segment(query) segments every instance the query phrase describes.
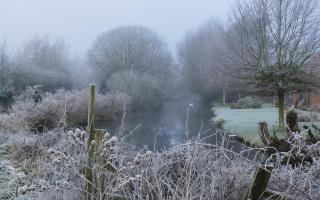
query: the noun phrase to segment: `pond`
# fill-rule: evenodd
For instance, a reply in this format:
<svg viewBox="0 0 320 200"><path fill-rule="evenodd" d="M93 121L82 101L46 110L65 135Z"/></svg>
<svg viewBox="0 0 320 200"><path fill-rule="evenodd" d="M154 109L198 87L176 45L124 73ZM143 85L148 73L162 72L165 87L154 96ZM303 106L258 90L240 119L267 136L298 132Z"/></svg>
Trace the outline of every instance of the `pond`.
<svg viewBox="0 0 320 200"><path fill-rule="evenodd" d="M166 103L162 109L158 111L142 111L128 114L124 120L123 126L125 130L123 134L127 137L127 141L138 146L142 146L146 145L150 148L163 149L178 144L195 137L200 133L202 137L214 133L215 128L211 125L210 120L213 116L213 114L210 110L210 105L200 100L202 99L195 97L190 97L188 98L177 98ZM99 121L94 125L98 128L107 128L110 133L114 135L119 133L119 128L121 125L121 120L112 123L108 122Z"/></svg>

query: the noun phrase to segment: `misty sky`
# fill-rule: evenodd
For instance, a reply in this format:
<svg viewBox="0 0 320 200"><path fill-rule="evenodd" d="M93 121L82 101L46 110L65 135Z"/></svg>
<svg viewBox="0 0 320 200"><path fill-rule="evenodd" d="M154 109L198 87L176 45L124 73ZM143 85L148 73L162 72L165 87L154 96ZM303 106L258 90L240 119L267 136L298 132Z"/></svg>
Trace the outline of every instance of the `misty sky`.
<svg viewBox="0 0 320 200"><path fill-rule="evenodd" d="M175 51L176 45L184 36L187 31L196 28L205 22L211 17L218 18L222 21L226 20L228 13L231 9L232 0L6 0L2 0L0 6L0 39L6 39L11 48L16 48L32 37L38 35L47 35L53 38L62 37L68 45L72 55L83 57L94 40L100 33L107 31L118 26L129 25L142 25L153 29L167 41L172 51Z"/></svg>

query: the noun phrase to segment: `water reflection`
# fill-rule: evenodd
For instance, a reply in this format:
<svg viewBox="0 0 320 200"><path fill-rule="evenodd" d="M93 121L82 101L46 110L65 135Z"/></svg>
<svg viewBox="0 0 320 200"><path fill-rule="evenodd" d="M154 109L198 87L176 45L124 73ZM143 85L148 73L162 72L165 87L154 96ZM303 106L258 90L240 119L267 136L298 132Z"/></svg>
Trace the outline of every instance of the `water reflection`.
<svg viewBox="0 0 320 200"><path fill-rule="evenodd" d="M181 143L187 139L187 132L189 139L198 135L199 132L203 133L202 136L214 133L214 127L209 123L213 115L210 111L210 106L202 101L198 98L192 97L194 98L176 99L165 104L162 110L155 112L146 112L132 113L127 115L124 121L124 135L127 135L127 141L141 147L145 145L149 146L149 148L163 149ZM108 122L96 122L96 128L107 128L113 135L118 134L121 123L121 120L112 123Z"/></svg>

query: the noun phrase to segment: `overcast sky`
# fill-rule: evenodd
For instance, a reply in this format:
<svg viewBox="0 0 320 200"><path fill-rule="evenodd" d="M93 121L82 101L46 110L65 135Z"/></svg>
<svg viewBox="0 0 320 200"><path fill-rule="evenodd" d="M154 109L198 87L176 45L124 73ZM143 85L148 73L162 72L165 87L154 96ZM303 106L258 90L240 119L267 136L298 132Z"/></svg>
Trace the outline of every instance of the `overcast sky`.
<svg viewBox="0 0 320 200"><path fill-rule="evenodd" d="M217 18L221 21L225 21L230 10L233 0L2 0L0 6L0 39L5 38L7 42L12 48L16 48L32 37L38 35L47 35L52 38L63 37L69 47L70 51L73 55L84 56L87 50L91 45L95 38L101 33L109 30L118 26L129 25L142 25L151 28L164 38L170 46L171 50L175 51L176 44L184 37L186 31L194 29L205 22L211 17Z"/></svg>

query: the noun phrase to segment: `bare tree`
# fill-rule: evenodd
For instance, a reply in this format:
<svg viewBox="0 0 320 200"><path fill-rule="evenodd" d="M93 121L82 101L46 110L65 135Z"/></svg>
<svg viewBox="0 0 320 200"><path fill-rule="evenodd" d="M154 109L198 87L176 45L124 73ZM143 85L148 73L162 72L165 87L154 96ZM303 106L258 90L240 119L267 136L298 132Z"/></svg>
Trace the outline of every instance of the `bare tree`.
<svg viewBox="0 0 320 200"><path fill-rule="evenodd" d="M11 81L12 75L12 66L10 54L5 40L2 41L0 41L0 112L2 111L1 107L2 108L6 110L8 109L13 100L12 85L12 79Z"/></svg>
<svg viewBox="0 0 320 200"><path fill-rule="evenodd" d="M89 62L91 65L94 73L94 77L100 85L100 88L108 91L117 92L123 92L136 98L134 99L142 103L144 98L150 97L149 103L160 99L170 85L170 76L173 64L173 60L171 55L165 42L159 38L157 34L147 28L136 26L128 26L126 27L120 27L107 32L100 35L94 43L92 48L88 51ZM134 92L135 91L142 91L151 93L154 95L146 95ZM148 87L142 90L141 87Z"/></svg>
<svg viewBox="0 0 320 200"><path fill-rule="evenodd" d="M247 83L248 87L252 87L257 91L267 92L278 96L279 108L279 127L284 129L284 98L287 93L293 90L300 89L316 84L319 76L318 69L319 65L312 61L313 56L319 51L320 45L320 33L319 4L319 0L251 0L249 1L238 1L233 13L232 24L228 32L226 32L227 37L226 41L230 51L229 57L237 68L236 69L239 77Z"/></svg>
<svg viewBox="0 0 320 200"><path fill-rule="evenodd" d="M214 58L211 52L215 50L218 46L218 42L221 37L219 36L218 23L214 20L209 20L208 22L201 26L195 31L188 32L184 38L178 46L179 60L182 67L183 82L186 84L188 90L205 98L211 98L215 96L220 93L222 89L222 84L218 80L222 80L222 76L218 71L219 66L217 62L215 62Z"/></svg>
<svg viewBox="0 0 320 200"><path fill-rule="evenodd" d="M15 86L19 89L24 89L25 86L42 85L47 90L51 90L64 87L65 88L69 88L71 84L69 67L70 59L68 55L67 48L63 40L57 40L53 41L46 37L35 37L30 40L25 44L20 52L18 52L15 58L15 67L14 71L15 75Z"/></svg>
<svg viewBox="0 0 320 200"><path fill-rule="evenodd" d="M9 87L11 82L10 80L11 74L11 68L10 57L6 41L2 41L1 43L0 41L0 88L2 88Z"/></svg>
<svg viewBox="0 0 320 200"><path fill-rule="evenodd" d="M226 95L227 91L233 91L238 88L233 87L232 69L229 68L233 66L224 58L227 50L223 41L223 26L217 21L211 18L208 22L201 26L195 31L187 33L185 37L179 45L179 60L182 67L182 73L184 80L190 91L203 97L204 98L221 100L221 104L226 104Z"/></svg>

